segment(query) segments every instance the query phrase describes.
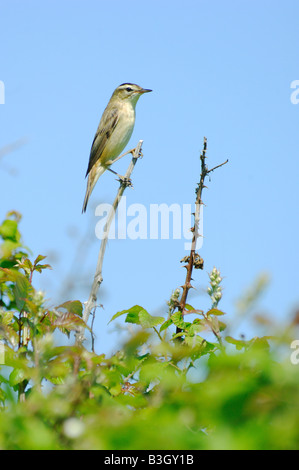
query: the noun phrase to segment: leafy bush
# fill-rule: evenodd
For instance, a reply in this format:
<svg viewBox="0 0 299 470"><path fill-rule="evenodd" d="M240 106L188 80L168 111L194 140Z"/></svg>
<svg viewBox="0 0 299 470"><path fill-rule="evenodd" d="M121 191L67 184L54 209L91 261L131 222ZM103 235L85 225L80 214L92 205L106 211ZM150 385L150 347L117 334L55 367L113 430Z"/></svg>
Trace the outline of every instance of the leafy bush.
<svg viewBox="0 0 299 470"><path fill-rule="evenodd" d="M183 313L176 311L180 290L176 289L168 301L168 316L152 316L146 309L137 305L115 314L112 321L121 316L125 316L125 322L136 325L135 331L118 352L110 357L88 351L83 346L57 345L55 334L57 330L68 336L83 326L81 301L67 301L53 309L46 308L44 294L35 289L33 283L35 275L50 267L41 256L30 262L30 252L22 243L19 227L20 214L10 213L0 227L1 244L0 251L0 358L1 362L0 389L1 414L0 421L0 449L221 449L297 449L299 442L298 370L289 360L290 329L286 328L276 339L254 337L248 341L226 335L225 313L217 308L222 296L220 272L215 269L210 274L208 293L211 298L211 308L206 313L187 304Z"/></svg>

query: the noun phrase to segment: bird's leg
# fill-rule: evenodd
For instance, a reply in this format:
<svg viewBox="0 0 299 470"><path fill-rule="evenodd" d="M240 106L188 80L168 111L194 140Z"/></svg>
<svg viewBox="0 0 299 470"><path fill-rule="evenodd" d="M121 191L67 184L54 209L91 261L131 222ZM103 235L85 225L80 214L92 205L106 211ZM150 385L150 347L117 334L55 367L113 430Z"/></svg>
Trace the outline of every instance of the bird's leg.
<svg viewBox="0 0 299 470"><path fill-rule="evenodd" d="M119 180L121 184L126 186L129 187L133 187L133 185L131 179L127 178L124 176L120 175L116 172L110 168L107 168L108 170L117 176L118 176L118 182Z"/></svg>
<svg viewBox="0 0 299 470"><path fill-rule="evenodd" d="M121 175L119 175L116 171L112 170L109 166L107 169L108 170L119 177L120 179Z"/></svg>
<svg viewBox="0 0 299 470"><path fill-rule="evenodd" d="M110 163L114 163L119 160L126 155L127 155L131 153L133 157L138 158L142 158L143 156L142 152L140 151L139 155L135 156L135 152L136 148L129 150L116 158Z"/></svg>
<svg viewBox="0 0 299 470"><path fill-rule="evenodd" d="M129 179L125 177L120 175L109 167L107 167L108 170L113 173L117 176L121 184L124 184L122 185L133 187L131 179ZM131 153L133 157L138 158L142 158L143 156L142 152L141 150L137 156L135 156L135 152L136 148L134 148L117 157L117 158L110 162L106 162L109 164L110 164L114 163L120 159L124 156Z"/></svg>

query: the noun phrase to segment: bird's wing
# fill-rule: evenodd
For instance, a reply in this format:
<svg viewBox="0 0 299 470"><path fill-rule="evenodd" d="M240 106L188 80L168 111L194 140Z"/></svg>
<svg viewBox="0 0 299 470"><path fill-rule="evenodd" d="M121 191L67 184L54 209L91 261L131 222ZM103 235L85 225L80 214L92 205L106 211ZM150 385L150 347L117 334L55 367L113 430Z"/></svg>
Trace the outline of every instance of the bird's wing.
<svg viewBox="0 0 299 470"><path fill-rule="evenodd" d="M108 113L104 113L103 115L92 144L89 161L88 168L86 173L86 177L91 169L101 156L106 145L108 141L116 126L119 119L119 112L117 107L113 107Z"/></svg>

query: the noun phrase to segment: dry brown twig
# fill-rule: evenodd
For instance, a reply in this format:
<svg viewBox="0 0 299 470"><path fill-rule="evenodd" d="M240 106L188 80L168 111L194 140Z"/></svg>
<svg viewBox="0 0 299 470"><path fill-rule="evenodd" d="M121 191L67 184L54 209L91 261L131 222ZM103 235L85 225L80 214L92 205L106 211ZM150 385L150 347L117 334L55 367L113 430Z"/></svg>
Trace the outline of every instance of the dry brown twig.
<svg viewBox="0 0 299 470"><path fill-rule="evenodd" d="M194 287L191 285L192 275L193 268L198 269L203 269L204 264L203 260L196 251L197 240L200 236L198 232L200 219L200 207L203 203L202 198L202 194L203 190L206 186L204 184L206 176L217 169L228 163L228 159L224 162L216 166L209 170L206 164L207 139L204 137L203 149L200 157L201 163L201 173L200 180L196 189L196 197L194 219L194 224L191 230L193 234L190 253L189 257L183 257L182 262L188 263L183 266L186 268L186 276L184 285L182 286L183 290L181 297L178 303L178 311L184 314L187 301L187 297L190 289ZM182 340L183 332L182 328L176 327L176 334L182 335L177 337L178 340Z"/></svg>

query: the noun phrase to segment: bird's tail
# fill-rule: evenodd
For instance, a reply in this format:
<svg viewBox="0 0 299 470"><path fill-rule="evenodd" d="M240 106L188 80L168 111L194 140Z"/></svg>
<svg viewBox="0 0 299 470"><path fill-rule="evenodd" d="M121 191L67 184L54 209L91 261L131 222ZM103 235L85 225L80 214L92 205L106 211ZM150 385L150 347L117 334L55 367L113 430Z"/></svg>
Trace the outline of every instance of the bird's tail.
<svg viewBox="0 0 299 470"><path fill-rule="evenodd" d="M91 170L88 176L87 187L83 205L82 209L82 213L86 212L86 210L89 198L99 177L105 172L106 168L105 166L99 165L98 167L94 166Z"/></svg>

